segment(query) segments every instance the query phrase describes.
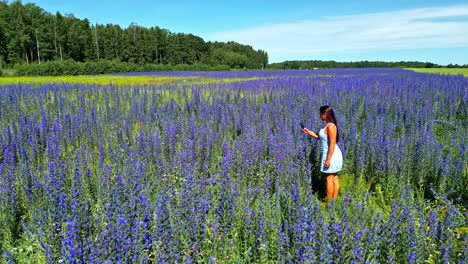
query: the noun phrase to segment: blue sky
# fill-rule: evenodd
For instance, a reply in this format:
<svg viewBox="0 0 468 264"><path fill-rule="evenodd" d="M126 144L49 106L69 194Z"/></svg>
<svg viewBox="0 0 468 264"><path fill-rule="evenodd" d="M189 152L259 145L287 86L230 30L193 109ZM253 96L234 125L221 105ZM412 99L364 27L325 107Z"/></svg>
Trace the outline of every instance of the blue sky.
<svg viewBox="0 0 468 264"><path fill-rule="evenodd" d="M325 60L348 61L371 60L394 61L428 61L444 65L449 64L468 64L468 0L385 0L343 1L339 0L317 1L313 0L303 1L296 0L282 1L271 0L249 1L244 0L232 1L197 0L162 1L136 0L131 1L115 0L82 0L78 1L38 0L22 2L26 3L31 2L52 13L59 11L63 14L70 13L81 19L88 18L92 23L107 24L118 24L126 28L132 21L144 27L157 26L175 32L192 33L201 37L208 41L236 41L268 52L270 62L280 62L286 60Z"/></svg>

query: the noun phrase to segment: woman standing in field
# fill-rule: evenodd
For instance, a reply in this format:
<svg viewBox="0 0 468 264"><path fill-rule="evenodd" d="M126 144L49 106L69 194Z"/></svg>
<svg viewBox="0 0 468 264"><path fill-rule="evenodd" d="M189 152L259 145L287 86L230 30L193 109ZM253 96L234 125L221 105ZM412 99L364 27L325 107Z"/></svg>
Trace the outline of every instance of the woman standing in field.
<svg viewBox="0 0 468 264"><path fill-rule="evenodd" d="M315 138L320 140L320 148L321 164L320 169L326 178L326 185L327 201L336 200L339 192L339 185L338 172L341 171L343 163L342 153L338 145L336 144L339 140L339 133L336 119L332 106L325 105L320 108L320 118L324 121L326 121L326 125L320 130L318 134L303 127L303 132L310 135Z"/></svg>

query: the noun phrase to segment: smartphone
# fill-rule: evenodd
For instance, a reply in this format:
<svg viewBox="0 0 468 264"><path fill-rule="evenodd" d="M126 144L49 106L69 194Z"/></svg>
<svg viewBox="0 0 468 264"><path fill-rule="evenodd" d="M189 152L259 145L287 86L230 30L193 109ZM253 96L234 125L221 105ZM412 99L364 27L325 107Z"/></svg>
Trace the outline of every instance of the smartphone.
<svg viewBox="0 0 468 264"><path fill-rule="evenodd" d="M300 121L300 125L303 130L305 127L303 123L301 122Z"/></svg>

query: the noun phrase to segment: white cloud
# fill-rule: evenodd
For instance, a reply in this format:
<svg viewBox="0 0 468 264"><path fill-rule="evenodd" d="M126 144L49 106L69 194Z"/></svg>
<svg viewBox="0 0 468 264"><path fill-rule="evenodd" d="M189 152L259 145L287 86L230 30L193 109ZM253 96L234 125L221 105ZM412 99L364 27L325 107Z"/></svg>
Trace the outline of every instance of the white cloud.
<svg viewBox="0 0 468 264"><path fill-rule="evenodd" d="M353 52L369 52L391 50L429 48L444 48L468 46L468 5L433 8L425 8L345 16L324 17L319 19L306 20L293 23L268 25L238 30L215 33L207 37L208 40L229 41L234 41L251 45L256 49L266 50L272 59L282 57L304 57L328 54L341 54ZM457 19L461 17L467 18L463 20Z"/></svg>

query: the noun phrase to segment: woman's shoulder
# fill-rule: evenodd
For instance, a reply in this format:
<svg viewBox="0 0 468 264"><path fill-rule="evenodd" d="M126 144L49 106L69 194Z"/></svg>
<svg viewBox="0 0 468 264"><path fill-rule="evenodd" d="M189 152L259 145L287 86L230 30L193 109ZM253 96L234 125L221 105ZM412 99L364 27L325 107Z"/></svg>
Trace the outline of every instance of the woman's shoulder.
<svg viewBox="0 0 468 264"><path fill-rule="evenodd" d="M331 127L336 128L336 125L335 124L330 122L331 123L329 123L323 128L327 128Z"/></svg>

